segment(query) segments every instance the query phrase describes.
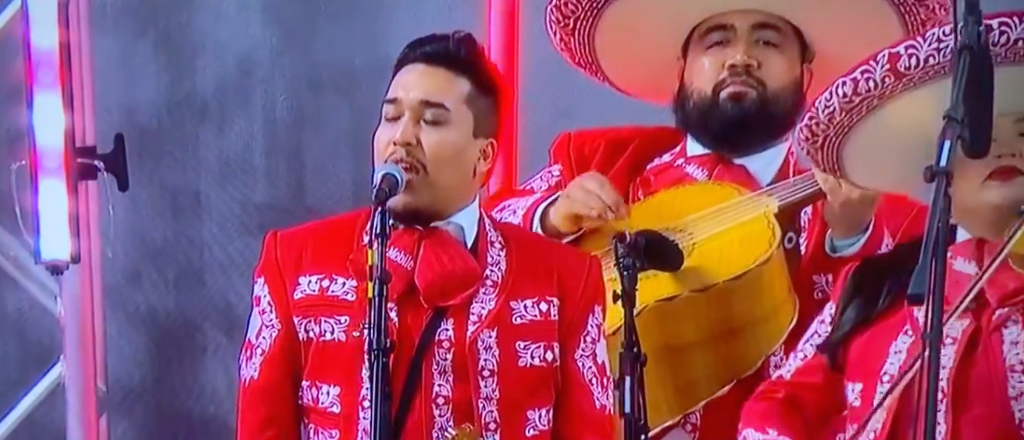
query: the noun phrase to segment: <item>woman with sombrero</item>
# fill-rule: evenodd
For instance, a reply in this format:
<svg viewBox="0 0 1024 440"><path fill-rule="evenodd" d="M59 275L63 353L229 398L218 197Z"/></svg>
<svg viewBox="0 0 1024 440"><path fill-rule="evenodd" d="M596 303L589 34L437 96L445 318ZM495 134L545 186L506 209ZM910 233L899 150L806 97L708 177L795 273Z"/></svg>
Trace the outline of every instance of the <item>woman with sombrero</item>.
<svg viewBox="0 0 1024 440"><path fill-rule="evenodd" d="M910 366L922 347L917 339L922 327L923 309L906 305L905 293L920 252L921 240L899 245L888 254L868 258L844 271L837 281L835 298L823 311L778 376L762 385L745 406L741 420L741 439L820 439L824 438L909 439L920 404L913 382L901 388L896 378ZM815 141L799 143L822 169L868 188L902 193L925 202L929 192L920 171L933 162L943 113L948 106L952 79L949 64L954 45L953 27L948 25L899 43L870 57L824 92L802 121L796 136ZM966 312L953 318L945 328L941 357L937 430L941 439L1024 439L1024 259L1017 255L1000 262ZM991 151L985 159L969 160L958 151L953 161L951 193L953 218L963 233L948 255L945 306L947 314L963 299L971 283L1020 220L1024 197L1024 12L1007 12L988 16L985 24L995 62L995 119ZM869 419L869 413L879 404L882 410Z"/></svg>
<svg viewBox="0 0 1024 440"><path fill-rule="evenodd" d="M850 66L878 49L941 22L948 13L949 0L549 0L546 25L553 43L568 61L596 79L625 94L659 105L671 104L675 117L675 127L614 127L563 133L551 146L552 163L515 192L494 197L494 216L502 221L518 224L550 237L569 241L580 233L626 215L626 206L672 186L708 181L727 182L754 191L808 172L790 146L789 135L803 111L806 96L812 96ZM788 207L780 216L792 284L799 301L799 312L789 338L760 366L736 375L738 382L725 382L705 399L673 409L666 405L649 405L652 425L673 428L666 439L735 440L739 409L756 386L782 363L814 316L827 303L834 273L852 259L888 250L915 206L900 199L881 198L873 193L862 191L838 179L822 178L822 186L829 200ZM672 382L680 369L648 346L648 398L653 402L694 388L692 384ZM729 363L721 359L707 359L706 369ZM673 353L685 353L685 348L671 347ZM673 328L658 328L663 335Z"/></svg>

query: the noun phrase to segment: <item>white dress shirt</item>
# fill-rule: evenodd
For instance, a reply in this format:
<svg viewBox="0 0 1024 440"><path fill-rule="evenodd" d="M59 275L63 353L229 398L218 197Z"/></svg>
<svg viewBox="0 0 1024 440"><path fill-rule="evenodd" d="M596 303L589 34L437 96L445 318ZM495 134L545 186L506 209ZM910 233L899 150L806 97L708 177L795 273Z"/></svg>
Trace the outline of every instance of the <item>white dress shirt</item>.
<svg viewBox="0 0 1024 440"><path fill-rule="evenodd" d="M451 222L457 224L462 230L464 243L467 248L471 248L474 242L478 232L480 217L481 216L479 198L477 195L471 203L450 217L443 221L437 223Z"/></svg>

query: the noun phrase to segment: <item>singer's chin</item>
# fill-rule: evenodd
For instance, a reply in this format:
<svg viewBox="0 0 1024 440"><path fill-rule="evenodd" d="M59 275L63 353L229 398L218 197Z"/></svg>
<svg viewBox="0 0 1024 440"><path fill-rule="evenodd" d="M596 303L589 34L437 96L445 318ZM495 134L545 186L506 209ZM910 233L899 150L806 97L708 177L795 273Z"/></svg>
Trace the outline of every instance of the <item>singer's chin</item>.
<svg viewBox="0 0 1024 440"><path fill-rule="evenodd" d="M412 205L410 198L406 195L401 193L388 200L386 205L387 209L392 216L403 213L411 209Z"/></svg>
<svg viewBox="0 0 1024 440"><path fill-rule="evenodd" d="M400 194L388 201L387 209L393 220L400 224L407 225L411 225L430 224L424 219L428 216L416 203L414 199L405 194Z"/></svg>

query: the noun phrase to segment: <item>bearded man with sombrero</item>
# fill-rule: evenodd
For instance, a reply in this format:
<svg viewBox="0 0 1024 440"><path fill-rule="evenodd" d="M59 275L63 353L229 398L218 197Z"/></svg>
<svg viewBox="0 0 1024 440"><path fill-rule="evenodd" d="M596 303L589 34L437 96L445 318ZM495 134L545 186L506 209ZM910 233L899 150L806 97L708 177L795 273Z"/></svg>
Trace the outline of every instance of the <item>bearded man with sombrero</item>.
<svg viewBox="0 0 1024 440"><path fill-rule="evenodd" d="M553 42L566 59L592 77L630 96L657 104L672 104L676 127L613 127L563 133L551 145L551 163L516 191L495 197L492 207L496 219L520 225L550 237L570 241L584 231L627 216L627 206L668 187L707 181L723 181L754 191L810 171L790 147L789 134L803 111L806 96L815 94L848 67L879 48L941 22L949 12L948 0L591 0L549 0L546 25ZM790 336L758 369L697 406L683 409L671 420L652 420L670 439L735 440L739 409L760 382L783 365L784 360L816 313L827 303L834 273L851 260L889 250L904 227L909 235L920 234L923 216L913 215L920 206L900 198L883 197L822 174L820 182L827 199L790 207L779 215L793 286L799 301L799 313ZM648 393L663 391L665 384L647 383ZM611 394L610 384L594 381L592 386Z"/></svg>
<svg viewBox="0 0 1024 440"><path fill-rule="evenodd" d="M1024 431L1024 256L1013 252L1008 260L993 261L998 249L1020 220L1024 199L1024 11L994 13L986 16L987 43L995 62L994 128L988 157L968 160L958 148L952 160L950 197L953 221L958 224L958 239L948 252L944 309L948 322L944 327L936 428L939 440L1023 439ZM923 244L920 239L900 244L887 254L869 257L843 271L836 281L836 292L779 374L758 389L743 409L740 439L911 439L923 405L913 385L901 387L897 379L911 367L921 347L918 341L925 309L907 305L906 292ZM934 162L944 110L948 108L952 83L950 60L955 51L954 26L946 25L888 47L857 65L817 99L796 130L797 143L822 170L869 188L903 194L928 204L931 192L920 171ZM975 298L968 296L977 276L990 264L994 269ZM983 0L982 9L988 12L1011 1ZM966 312L951 316L961 301L969 304Z"/></svg>

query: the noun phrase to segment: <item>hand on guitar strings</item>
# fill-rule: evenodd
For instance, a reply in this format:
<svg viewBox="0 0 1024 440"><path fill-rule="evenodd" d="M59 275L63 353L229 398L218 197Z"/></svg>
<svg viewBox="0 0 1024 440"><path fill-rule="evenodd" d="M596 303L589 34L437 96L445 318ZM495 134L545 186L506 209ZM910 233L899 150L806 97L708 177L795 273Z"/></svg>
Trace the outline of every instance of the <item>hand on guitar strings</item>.
<svg viewBox="0 0 1024 440"><path fill-rule="evenodd" d="M823 214L834 238L840 240L854 237L862 233L868 228L878 206L881 194L858 187L850 182L815 169L814 174L826 197Z"/></svg>
<svg viewBox="0 0 1024 440"><path fill-rule="evenodd" d="M585 229L597 228L615 220L626 219L628 209L621 195L606 177L596 172L587 172L572 180L561 193L556 200L547 206L541 217L541 225L544 235L554 238L564 238Z"/></svg>

